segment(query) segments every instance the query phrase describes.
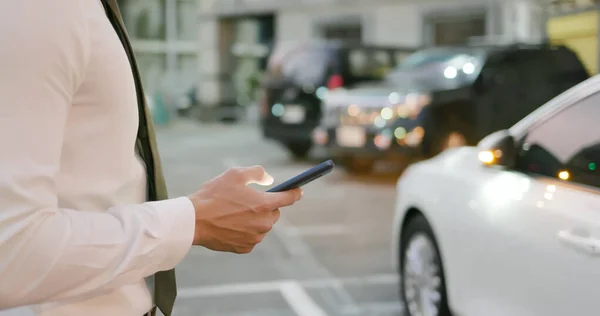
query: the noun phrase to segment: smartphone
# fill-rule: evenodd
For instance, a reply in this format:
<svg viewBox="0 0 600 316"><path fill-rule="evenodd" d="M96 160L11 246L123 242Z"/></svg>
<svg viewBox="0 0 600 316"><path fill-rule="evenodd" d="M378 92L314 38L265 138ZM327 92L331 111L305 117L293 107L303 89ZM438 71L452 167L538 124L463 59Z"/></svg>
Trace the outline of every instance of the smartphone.
<svg viewBox="0 0 600 316"><path fill-rule="evenodd" d="M335 165L332 160L328 160L294 177L266 191L269 192L281 192L290 190L298 188L315 180L331 172Z"/></svg>

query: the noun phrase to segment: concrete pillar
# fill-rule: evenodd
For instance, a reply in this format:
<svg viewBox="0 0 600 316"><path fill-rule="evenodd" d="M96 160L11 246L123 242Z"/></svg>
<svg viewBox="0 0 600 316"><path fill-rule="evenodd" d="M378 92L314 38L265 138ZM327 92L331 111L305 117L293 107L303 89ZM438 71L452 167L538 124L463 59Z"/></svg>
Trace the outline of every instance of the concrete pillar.
<svg viewBox="0 0 600 316"><path fill-rule="evenodd" d="M235 97L232 92L229 82L230 82L231 68L232 60L230 50L232 44L234 40L234 23L230 20L220 19L217 14L216 8L213 0L199 0L199 22L198 55L199 63L198 98L201 110L199 114L202 119L213 120L217 117L220 106L235 101Z"/></svg>
<svg viewBox="0 0 600 316"><path fill-rule="evenodd" d="M160 102L156 102L157 106L161 105L165 107L165 112L162 117L161 122L167 123L170 117L176 113L176 102L178 97L177 93L180 92L174 88L179 86L178 79L179 79L177 70L178 56L174 48L174 42L178 41L177 26L177 4L176 0L166 0L165 16L166 32L166 45L167 49L166 54L167 81L165 85L165 91L162 91L162 96ZM170 102L163 102L167 97Z"/></svg>
<svg viewBox="0 0 600 316"><path fill-rule="evenodd" d="M503 33L509 40L527 43L537 43L544 39L545 33L545 13L540 3L527 0L500 0L499 2L502 7Z"/></svg>
<svg viewBox="0 0 600 316"><path fill-rule="evenodd" d="M199 48L199 73L200 77L199 84L199 101L206 107L212 107L217 105L220 101L220 94L219 90L215 88L218 82L220 72L219 57L218 20L213 17L204 17L199 26L200 31Z"/></svg>

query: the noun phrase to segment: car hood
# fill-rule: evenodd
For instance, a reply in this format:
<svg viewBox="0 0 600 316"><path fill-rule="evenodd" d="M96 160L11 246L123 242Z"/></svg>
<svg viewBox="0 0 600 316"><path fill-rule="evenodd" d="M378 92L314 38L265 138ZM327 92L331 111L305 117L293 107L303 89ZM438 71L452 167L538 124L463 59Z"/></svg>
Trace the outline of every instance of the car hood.
<svg viewBox="0 0 600 316"><path fill-rule="evenodd" d="M351 104L357 104L362 107L378 107L390 105L389 98L390 94L397 92L397 88L376 83L365 84L359 85L349 89L341 89L330 91L327 95L325 102L327 105L335 107L340 106L347 106Z"/></svg>
<svg viewBox="0 0 600 316"><path fill-rule="evenodd" d="M347 96L360 97L383 97L387 98L392 93L426 92L433 90L424 82L418 82L417 79L406 76L402 82L381 81L362 83L343 90L339 90L339 93Z"/></svg>
<svg viewBox="0 0 600 316"><path fill-rule="evenodd" d="M466 146L462 147L450 148L432 158L415 163L408 167L407 169L399 179L397 186L398 190L402 183L413 181L419 181L423 180L424 185L433 179L444 178L451 175L457 177L467 176L474 172L478 172L478 167L482 165L477 158L478 149L474 146Z"/></svg>
<svg viewBox="0 0 600 316"><path fill-rule="evenodd" d="M458 89L471 85L478 76L479 69L468 75L464 73L459 69L451 64L445 63L438 63L411 69L398 69L390 73L384 80L375 82L368 82L355 85L350 88L330 91L328 98L335 103L346 103L344 104L359 103L367 107L370 99L377 104L381 105L381 102L387 100L393 92L401 95L405 95L411 93L423 93L427 94ZM447 73L449 67L452 68L455 76L448 78Z"/></svg>

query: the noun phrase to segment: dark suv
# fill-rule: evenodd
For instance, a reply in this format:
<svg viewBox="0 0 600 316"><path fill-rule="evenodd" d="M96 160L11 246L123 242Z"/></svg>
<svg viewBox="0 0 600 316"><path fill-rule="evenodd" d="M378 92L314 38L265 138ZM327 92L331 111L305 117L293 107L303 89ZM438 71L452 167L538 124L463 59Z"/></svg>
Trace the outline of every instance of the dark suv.
<svg viewBox="0 0 600 316"><path fill-rule="evenodd" d="M265 138L280 142L296 157L306 156L313 145L311 136L314 128L318 126L322 117L321 102L329 91L343 87L351 87L360 82L380 80L388 70L392 69L401 61L414 51L414 49L352 45L336 42L312 42L308 43L295 43L278 45L271 54L262 84L262 95L259 101L261 129Z"/></svg>
<svg viewBox="0 0 600 316"><path fill-rule="evenodd" d="M358 85L349 90L330 93L324 101L326 112L321 126L315 130L316 140L328 148L330 155L350 171L361 172L370 171L376 160L390 159L410 163L413 159L417 160L434 156L449 147L474 145L484 136L498 130L508 128L534 110L559 94L589 77L584 65L574 52L563 46L553 47L548 44L534 45L481 46L475 47L441 47L422 50L410 56L399 66L378 83Z"/></svg>

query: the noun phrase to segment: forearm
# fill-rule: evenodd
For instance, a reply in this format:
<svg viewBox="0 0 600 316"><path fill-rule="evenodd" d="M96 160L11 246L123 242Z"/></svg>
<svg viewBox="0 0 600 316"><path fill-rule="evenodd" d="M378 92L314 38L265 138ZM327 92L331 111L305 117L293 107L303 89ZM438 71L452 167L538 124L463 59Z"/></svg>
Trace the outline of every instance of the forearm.
<svg viewBox="0 0 600 316"><path fill-rule="evenodd" d="M64 209L37 209L3 212L2 217L11 219L0 222L0 304L0 309L35 304L45 301L64 300L103 293L127 284L132 284L158 271L171 269L185 256L192 244L195 216L192 204L187 197L163 201L116 207L103 213L79 211Z"/></svg>

